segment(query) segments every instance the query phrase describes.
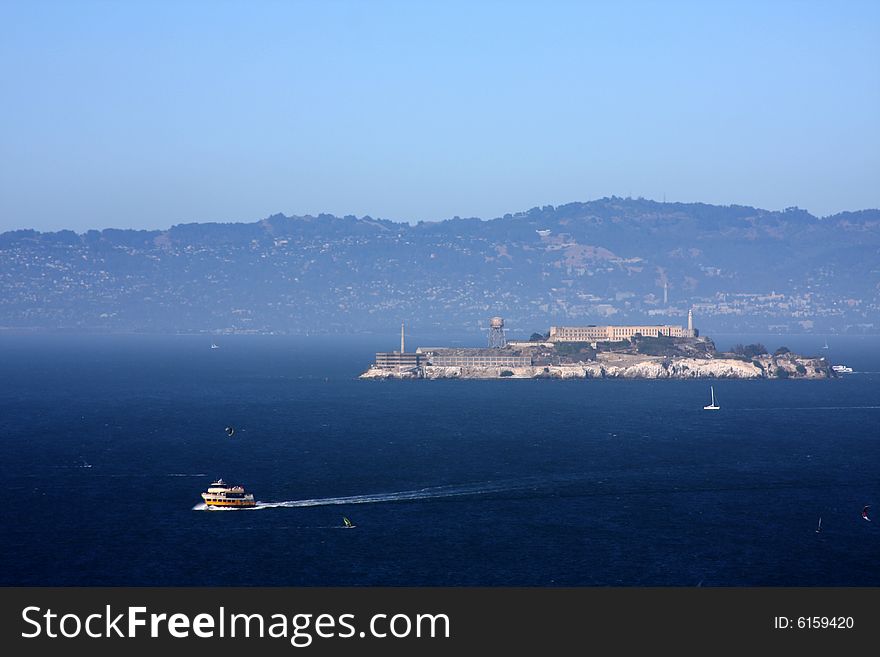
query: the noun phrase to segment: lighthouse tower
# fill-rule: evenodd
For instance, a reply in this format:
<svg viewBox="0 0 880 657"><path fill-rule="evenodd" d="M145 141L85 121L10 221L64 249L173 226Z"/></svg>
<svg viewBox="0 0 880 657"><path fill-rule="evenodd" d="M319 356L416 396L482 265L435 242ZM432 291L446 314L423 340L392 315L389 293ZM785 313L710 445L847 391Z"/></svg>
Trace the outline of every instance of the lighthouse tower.
<svg viewBox="0 0 880 657"><path fill-rule="evenodd" d="M688 316L687 325L688 333L689 337L695 337L694 331L693 320L693 313L692 308L688 310Z"/></svg>

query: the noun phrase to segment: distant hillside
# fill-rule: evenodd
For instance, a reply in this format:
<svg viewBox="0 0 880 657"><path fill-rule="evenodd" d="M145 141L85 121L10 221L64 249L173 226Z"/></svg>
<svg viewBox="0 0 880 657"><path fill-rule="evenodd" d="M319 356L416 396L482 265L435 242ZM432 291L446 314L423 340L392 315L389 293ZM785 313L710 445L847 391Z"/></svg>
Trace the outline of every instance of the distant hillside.
<svg viewBox="0 0 880 657"><path fill-rule="evenodd" d="M819 218L797 208L774 212L748 207L656 202L612 197L589 202L543 207L486 221L460 218L413 225L363 217L275 215L251 224L181 224L164 231L107 230L84 233L15 231L0 234L0 327L18 329L112 331L172 331L341 332L386 330L404 319L425 330L471 330L492 314L507 317L525 336L554 324L627 322L684 323L688 307L694 306L697 326L706 331L876 331L880 324L880 210L866 210Z"/></svg>

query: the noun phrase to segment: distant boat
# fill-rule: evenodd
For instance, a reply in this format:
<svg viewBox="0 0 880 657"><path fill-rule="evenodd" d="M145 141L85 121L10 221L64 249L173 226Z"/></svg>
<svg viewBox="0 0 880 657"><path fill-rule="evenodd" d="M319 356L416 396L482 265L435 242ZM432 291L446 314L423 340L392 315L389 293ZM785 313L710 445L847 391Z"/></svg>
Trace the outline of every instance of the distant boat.
<svg viewBox="0 0 880 657"><path fill-rule="evenodd" d="M828 350L829 348L829 346L826 339L823 347L821 348L824 350Z"/></svg>
<svg viewBox="0 0 880 657"><path fill-rule="evenodd" d="M869 511L870 507L871 506L867 505L863 508L862 514L861 515L863 519L870 522L872 520L869 516Z"/></svg>
<svg viewBox="0 0 880 657"><path fill-rule="evenodd" d="M852 373L853 369L845 365L833 365L831 369L835 372L840 373Z"/></svg>
<svg viewBox="0 0 880 657"><path fill-rule="evenodd" d="M221 478L211 484L207 491L200 494L208 507L225 507L230 508L255 507L254 494L246 492L243 486L237 485L230 485L225 482Z"/></svg>
<svg viewBox="0 0 880 657"><path fill-rule="evenodd" d="M211 347L209 348L214 349L219 349L220 347L214 343L212 341Z"/></svg>
<svg viewBox="0 0 880 657"><path fill-rule="evenodd" d="M345 529L346 528L354 528L355 526L348 517L343 517L343 521Z"/></svg>
<svg viewBox="0 0 880 657"><path fill-rule="evenodd" d="M710 386L711 400L710 405L704 406L704 410L718 410L721 408L716 403L714 395L714 387Z"/></svg>
<svg viewBox="0 0 880 657"><path fill-rule="evenodd" d="M228 426L224 428L227 435L227 436L232 437L235 433L235 428L231 426Z"/></svg>
<svg viewBox="0 0 880 657"><path fill-rule="evenodd" d="M822 520L820 516L819 518L818 525L816 531L815 529L815 533L820 533L821 531L821 524Z"/></svg>

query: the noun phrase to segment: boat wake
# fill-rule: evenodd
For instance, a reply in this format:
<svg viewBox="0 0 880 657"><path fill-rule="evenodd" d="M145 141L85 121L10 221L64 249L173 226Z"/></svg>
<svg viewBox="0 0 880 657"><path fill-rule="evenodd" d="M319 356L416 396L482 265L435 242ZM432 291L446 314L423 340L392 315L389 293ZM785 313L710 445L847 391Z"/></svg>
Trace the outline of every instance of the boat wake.
<svg viewBox="0 0 880 657"><path fill-rule="evenodd" d="M257 501L254 507L210 507L203 502L191 507L195 511L247 511L277 508L297 508L342 505L401 502L472 496L518 491L529 491L529 495L553 495L570 494L580 497L615 497L632 496L708 493L743 491L774 491L824 489L833 484L828 481L805 482L801 481L767 481L745 482L736 485L718 486L710 483L685 486L671 485L648 488L627 486L624 481L617 485L605 478L595 479L579 473L547 477L532 477L515 480L493 481L469 484L428 487L420 489L381 493L282 501ZM565 493L565 489L571 486L582 488L571 493ZM588 481L592 482L588 490L583 490L581 484Z"/></svg>
<svg viewBox="0 0 880 657"><path fill-rule="evenodd" d="M412 490L382 493L273 502L266 502L258 501L253 509L286 508L379 503L479 495L498 492L503 492L534 487L534 482L520 481L508 481L506 482L488 482L464 485L453 485L430 487Z"/></svg>

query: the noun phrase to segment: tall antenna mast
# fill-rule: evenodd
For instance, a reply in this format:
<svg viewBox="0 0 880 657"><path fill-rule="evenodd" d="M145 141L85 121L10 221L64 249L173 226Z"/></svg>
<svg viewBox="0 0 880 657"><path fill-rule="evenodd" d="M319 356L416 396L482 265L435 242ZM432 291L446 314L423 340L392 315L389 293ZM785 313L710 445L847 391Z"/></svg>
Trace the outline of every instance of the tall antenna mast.
<svg viewBox="0 0 880 657"><path fill-rule="evenodd" d="M400 352L402 355L405 351L404 346L404 323L402 320L401 327L401 337L400 348Z"/></svg>

